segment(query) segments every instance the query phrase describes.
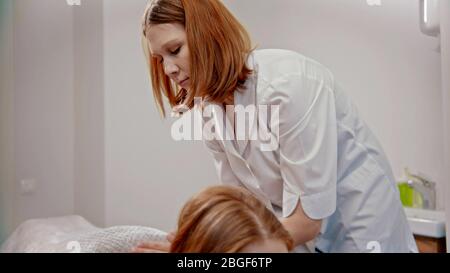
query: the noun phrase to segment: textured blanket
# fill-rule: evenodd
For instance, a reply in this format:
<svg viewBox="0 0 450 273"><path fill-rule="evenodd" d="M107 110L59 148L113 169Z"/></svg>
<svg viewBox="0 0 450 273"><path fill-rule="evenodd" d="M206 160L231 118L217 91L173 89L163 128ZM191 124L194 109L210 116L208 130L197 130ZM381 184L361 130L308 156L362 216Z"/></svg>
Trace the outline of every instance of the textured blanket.
<svg viewBox="0 0 450 273"><path fill-rule="evenodd" d="M166 232L152 228L140 226L117 226L106 228L99 228L93 225L81 216L73 215L63 217L40 219L34 219L26 221L19 226L4 243L0 248L0 252L6 253L16 252L23 253L42 252L46 253L50 252L59 253L69 252L76 253L122 253L129 252L132 248L145 241L166 241Z"/></svg>

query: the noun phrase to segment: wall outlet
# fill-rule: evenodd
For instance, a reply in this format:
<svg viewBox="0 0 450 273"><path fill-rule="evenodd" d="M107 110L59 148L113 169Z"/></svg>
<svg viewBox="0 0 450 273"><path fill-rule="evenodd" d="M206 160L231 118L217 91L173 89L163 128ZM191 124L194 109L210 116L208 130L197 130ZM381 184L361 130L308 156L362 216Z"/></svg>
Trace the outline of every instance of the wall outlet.
<svg viewBox="0 0 450 273"><path fill-rule="evenodd" d="M20 181L20 194L23 195L28 195L32 194L36 192L37 184L36 180L34 179L24 179Z"/></svg>
<svg viewBox="0 0 450 273"><path fill-rule="evenodd" d="M67 5L72 6L80 6L81 4L81 0L66 0Z"/></svg>
<svg viewBox="0 0 450 273"><path fill-rule="evenodd" d="M366 0L367 4L370 6L381 6L381 0Z"/></svg>

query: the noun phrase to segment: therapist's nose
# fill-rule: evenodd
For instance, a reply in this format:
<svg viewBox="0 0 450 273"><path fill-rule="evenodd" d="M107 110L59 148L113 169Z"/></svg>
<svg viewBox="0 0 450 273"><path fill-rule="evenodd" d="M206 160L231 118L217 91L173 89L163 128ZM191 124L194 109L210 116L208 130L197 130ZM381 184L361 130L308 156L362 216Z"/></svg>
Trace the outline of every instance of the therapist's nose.
<svg viewBox="0 0 450 273"><path fill-rule="evenodd" d="M177 75L179 71L179 67L174 63L169 62L165 64L164 68L166 75L170 76L168 77L173 77Z"/></svg>

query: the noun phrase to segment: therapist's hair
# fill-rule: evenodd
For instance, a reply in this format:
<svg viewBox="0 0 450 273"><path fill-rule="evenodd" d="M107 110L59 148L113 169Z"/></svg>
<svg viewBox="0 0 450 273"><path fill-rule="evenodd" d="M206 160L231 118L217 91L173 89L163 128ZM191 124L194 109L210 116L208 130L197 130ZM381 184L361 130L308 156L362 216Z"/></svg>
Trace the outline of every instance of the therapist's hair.
<svg viewBox="0 0 450 273"><path fill-rule="evenodd" d="M230 98L234 91L243 87L246 80L252 72L246 65L247 56L253 50L249 34L243 26L224 5L220 0L151 0L146 7L142 21L142 42L150 73L154 97L161 114L165 116L163 100L164 95L172 108L181 104L192 109L194 105L194 97L207 98L210 102L223 103ZM162 24L177 23L184 26L187 37L187 42L190 54L190 89L188 93L186 89L175 90L175 84L165 75L163 65L155 58L150 56L147 37L148 28L152 25Z"/></svg>
<svg viewBox="0 0 450 273"><path fill-rule="evenodd" d="M234 253L239 252L246 246L252 243L260 242L266 239L278 239L285 243L288 250L292 250L293 246L293 239L277 218L264 204L245 189L240 187L220 185L207 188L190 199L185 205L181 211L179 218L177 232L171 246L170 252L181 253Z"/></svg>

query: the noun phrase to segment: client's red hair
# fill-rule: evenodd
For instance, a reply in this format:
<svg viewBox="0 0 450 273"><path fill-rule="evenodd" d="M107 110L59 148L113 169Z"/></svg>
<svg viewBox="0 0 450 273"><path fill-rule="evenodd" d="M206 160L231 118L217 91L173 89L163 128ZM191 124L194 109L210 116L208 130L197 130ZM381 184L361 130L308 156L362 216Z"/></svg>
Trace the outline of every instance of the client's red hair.
<svg viewBox="0 0 450 273"><path fill-rule="evenodd" d="M293 249L293 240L274 214L266 208L264 204L243 188L228 186L213 186L202 191L190 199L182 209L179 217L177 233L172 243L170 252L184 252L207 253L211 252L220 253L229 253L238 252L251 243L258 242L265 239L278 239L285 242L288 250Z"/></svg>

